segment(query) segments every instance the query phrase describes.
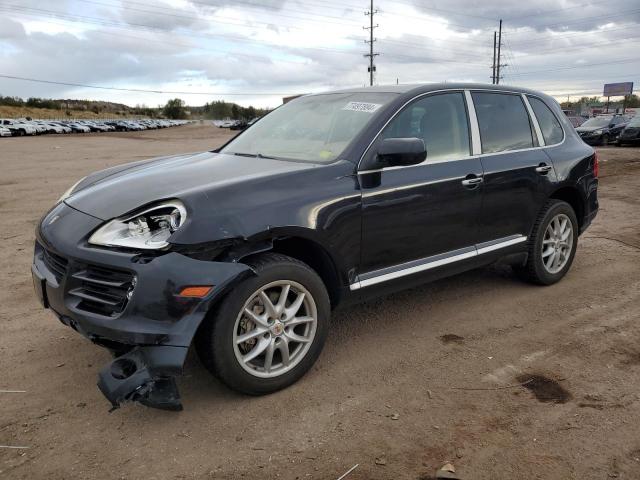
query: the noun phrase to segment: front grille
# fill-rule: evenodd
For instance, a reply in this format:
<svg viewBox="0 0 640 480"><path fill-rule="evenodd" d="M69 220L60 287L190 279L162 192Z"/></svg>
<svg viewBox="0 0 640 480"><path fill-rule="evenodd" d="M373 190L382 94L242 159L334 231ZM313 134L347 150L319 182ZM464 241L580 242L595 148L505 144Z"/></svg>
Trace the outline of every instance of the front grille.
<svg viewBox="0 0 640 480"><path fill-rule="evenodd" d="M48 250L42 247L43 257L43 261L48 270L52 273L58 282L60 282L67 272L68 263L67 259Z"/></svg>
<svg viewBox="0 0 640 480"><path fill-rule="evenodd" d="M105 316L116 316L124 310L136 282L133 274L125 271L91 265L87 265L84 269L78 271L72 275L76 280L80 281L80 286L69 291L70 295L80 299L77 308L88 312Z"/></svg>

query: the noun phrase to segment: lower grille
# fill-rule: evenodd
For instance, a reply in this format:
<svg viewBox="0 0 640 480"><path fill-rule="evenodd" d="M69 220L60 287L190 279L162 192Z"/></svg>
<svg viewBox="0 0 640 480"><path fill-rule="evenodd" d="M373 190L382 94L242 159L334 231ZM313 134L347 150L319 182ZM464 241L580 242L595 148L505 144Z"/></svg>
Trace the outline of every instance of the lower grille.
<svg viewBox="0 0 640 480"><path fill-rule="evenodd" d="M52 252L42 247L43 257L43 261L48 270L52 273L58 282L66 275L67 271L68 264L68 260L63 257Z"/></svg>
<svg viewBox="0 0 640 480"><path fill-rule="evenodd" d="M85 269L78 271L71 276L80 281L80 286L69 291L69 294L80 299L77 309L105 316L115 316L123 311L135 286L135 276L130 272L91 265L87 265Z"/></svg>

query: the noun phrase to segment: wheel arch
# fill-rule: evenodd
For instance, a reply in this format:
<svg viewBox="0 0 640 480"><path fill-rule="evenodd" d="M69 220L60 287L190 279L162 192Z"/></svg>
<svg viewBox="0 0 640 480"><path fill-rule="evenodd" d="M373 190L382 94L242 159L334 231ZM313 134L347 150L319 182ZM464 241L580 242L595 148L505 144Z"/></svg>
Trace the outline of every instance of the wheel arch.
<svg viewBox="0 0 640 480"><path fill-rule="evenodd" d="M574 186L564 186L554 191L549 197L549 199L555 199L564 201L572 207L576 215L580 232L584 222L585 206L585 201L582 197L578 188Z"/></svg>
<svg viewBox="0 0 640 480"><path fill-rule="evenodd" d="M336 264L329 252L319 243L308 238L297 236L290 236L273 239L273 246L272 251L286 255L301 261L308 265L320 276L328 292L332 309L340 302L341 297L340 278Z"/></svg>
<svg viewBox="0 0 640 480"><path fill-rule="evenodd" d="M277 229L247 238L228 248L221 256L226 261L242 262L249 257L268 252L280 253L291 257L303 262L313 269L320 277L326 288L333 308L339 303L342 297L342 283L338 262L323 243L314 237L313 233L303 228Z"/></svg>

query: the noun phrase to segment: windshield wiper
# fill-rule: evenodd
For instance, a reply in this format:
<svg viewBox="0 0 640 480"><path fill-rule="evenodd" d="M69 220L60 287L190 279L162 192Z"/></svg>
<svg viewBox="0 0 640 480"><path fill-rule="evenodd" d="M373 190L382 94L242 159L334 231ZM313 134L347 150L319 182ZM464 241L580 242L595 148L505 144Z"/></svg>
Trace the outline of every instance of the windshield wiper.
<svg viewBox="0 0 640 480"><path fill-rule="evenodd" d="M267 159L275 159L275 157L266 156L259 153L255 154L249 153L233 152L233 155L239 156L260 158Z"/></svg>

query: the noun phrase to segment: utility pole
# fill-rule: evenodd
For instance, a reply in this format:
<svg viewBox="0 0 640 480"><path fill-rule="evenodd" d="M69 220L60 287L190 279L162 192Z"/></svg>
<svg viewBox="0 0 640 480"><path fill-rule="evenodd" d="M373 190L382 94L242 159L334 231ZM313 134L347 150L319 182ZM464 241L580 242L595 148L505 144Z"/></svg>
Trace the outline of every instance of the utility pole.
<svg viewBox="0 0 640 480"><path fill-rule="evenodd" d="M499 24L498 46L497 47L497 61L496 70L497 74L496 79L496 84L499 84L500 78L500 67L501 67L500 63L501 59L501 47L502 41L501 43L502 25L502 19L500 19Z"/></svg>
<svg viewBox="0 0 640 480"><path fill-rule="evenodd" d="M493 53L492 74L492 84L496 84L496 34L497 36L496 31L494 31L493 42Z"/></svg>
<svg viewBox="0 0 640 480"><path fill-rule="evenodd" d="M362 28L369 31L369 40L364 42L369 44L369 53L363 56L369 58L369 66L368 68L370 80L370 86L373 86L374 78L374 73L376 70L374 63L374 57L379 55L379 53L374 53L373 49L374 47L374 43L376 40L374 37L374 29L380 25L374 25L374 15L379 11L374 9L374 2L375 1L371 0L370 5L370 10L364 14L370 17L370 25Z"/></svg>
<svg viewBox="0 0 640 480"><path fill-rule="evenodd" d="M500 19L499 24L499 29L497 47L497 52L496 75L496 79L495 84L499 84L501 78L500 71L501 67L507 66L507 64L501 64L501 53L502 39L501 41L502 35L502 19Z"/></svg>

